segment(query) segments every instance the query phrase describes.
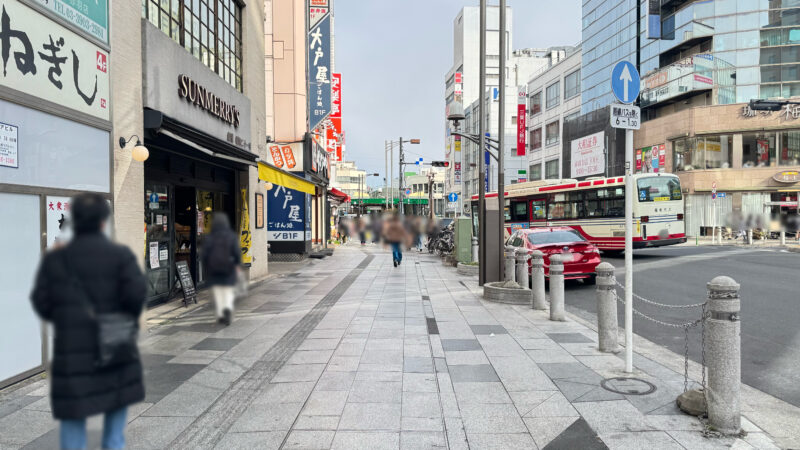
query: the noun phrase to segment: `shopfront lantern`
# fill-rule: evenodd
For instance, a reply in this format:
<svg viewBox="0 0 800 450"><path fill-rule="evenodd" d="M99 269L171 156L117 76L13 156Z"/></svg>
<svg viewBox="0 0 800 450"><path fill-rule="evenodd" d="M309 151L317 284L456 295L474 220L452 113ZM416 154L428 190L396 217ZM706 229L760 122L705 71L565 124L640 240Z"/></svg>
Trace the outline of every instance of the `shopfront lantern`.
<svg viewBox="0 0 800 450"><path fill-rule="evenodd" d="M127 139L120 137L119 143L121 148L125 148L126 145L133 140L134 136L136 139L136 144L132 150L132 159L139 162L143 162L147 160L149 156L149 152L147 148L143 145L137 135L134 135Z"/></svg>

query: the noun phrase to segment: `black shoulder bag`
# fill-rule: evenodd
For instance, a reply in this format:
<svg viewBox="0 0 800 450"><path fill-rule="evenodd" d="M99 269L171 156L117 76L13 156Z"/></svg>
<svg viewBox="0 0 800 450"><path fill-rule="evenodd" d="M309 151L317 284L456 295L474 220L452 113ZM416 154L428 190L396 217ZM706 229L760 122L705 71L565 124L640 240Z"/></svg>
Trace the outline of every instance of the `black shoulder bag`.
<svg viewBox="0 0 800 450"><path fill-rule="evenodd" d="M129 362L138 358L137 338L138 334L138 322L133 315L122 312L97 314L88 291L67 261L66 250L64 250L62 259L71 283L80 297L89 315L96 323L97 354L95 360L95 367L103 368Z"/></svg>

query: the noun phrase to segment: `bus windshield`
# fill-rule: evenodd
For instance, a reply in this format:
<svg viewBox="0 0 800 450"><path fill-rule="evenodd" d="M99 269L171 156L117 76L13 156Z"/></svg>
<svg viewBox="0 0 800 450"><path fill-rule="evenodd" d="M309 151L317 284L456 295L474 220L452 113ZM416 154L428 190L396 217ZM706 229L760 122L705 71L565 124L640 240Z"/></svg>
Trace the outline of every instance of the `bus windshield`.
<svg viewBox="0 0 800 450"><path fill-rule="evenodd" d="M638 201L642 202L665 201L676 200L682 200L681 188L679 179L675 177L647 177L645 178L640 178L637 182Z"/></svg>

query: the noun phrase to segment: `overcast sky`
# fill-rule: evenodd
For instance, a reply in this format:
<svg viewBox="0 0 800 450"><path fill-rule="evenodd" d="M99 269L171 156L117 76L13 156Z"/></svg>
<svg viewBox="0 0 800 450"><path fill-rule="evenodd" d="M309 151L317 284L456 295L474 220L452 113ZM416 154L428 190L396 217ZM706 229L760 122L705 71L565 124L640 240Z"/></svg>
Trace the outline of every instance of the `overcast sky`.
<svg viewBox="0 0 800 450"><path fill-rule="evenodd" d="M420 138L423 144L407 147L407 160L422 156L426 161L444 158L444 77L453 64L453 20L463 6L478 5L477 1L459 0L336 0L335 5L335 70L342 73L343 127L346 133L347 157L369 172L379 172L382 177L369 178L369 185L382 185L384 173L384 140ZM513 48L544 47L559 45L574 45L581 40L581 0L508 0L507 4L513 9Z"/></svg>

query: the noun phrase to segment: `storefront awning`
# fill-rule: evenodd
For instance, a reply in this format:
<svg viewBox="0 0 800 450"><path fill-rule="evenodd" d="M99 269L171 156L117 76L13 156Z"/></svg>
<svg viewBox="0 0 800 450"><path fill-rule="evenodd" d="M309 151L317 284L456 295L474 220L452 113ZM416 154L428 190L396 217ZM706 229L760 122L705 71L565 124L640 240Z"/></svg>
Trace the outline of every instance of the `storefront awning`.
<svg viewBox="0 0 800 450"><path fill-rule="evenodd" d="M315 195L316 191L314 184L288 172L276 168L270 165L260 162L258 164L258 169L259 179L265 182L270 182L274 184L305 193Z"/></svg>
<svg viewBox="0 0 800 450"><path fill-rule="evenodd" d="M329 195L331 195L338 198L341 202L346 202L350 201L350 196L343 192L335 188L330 188L328 191Z"/></svg>

